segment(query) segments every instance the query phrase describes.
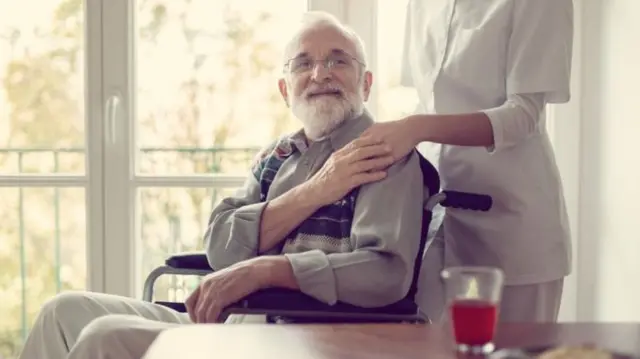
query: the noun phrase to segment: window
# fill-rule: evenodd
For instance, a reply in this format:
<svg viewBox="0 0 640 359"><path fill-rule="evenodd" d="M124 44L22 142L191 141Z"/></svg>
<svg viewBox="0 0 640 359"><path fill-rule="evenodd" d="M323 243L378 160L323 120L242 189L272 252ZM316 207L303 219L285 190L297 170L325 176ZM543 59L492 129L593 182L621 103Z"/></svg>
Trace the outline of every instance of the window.
<svg viewBox="0 0 640 359"><path fill-rule="evenodd" d="M398 120L413 113L418 105L417 91L412 87L406 87L401 84L401 76L402 68L406 10L408 0L399 0L395 1L377 0L376 24L375 57L377 66L375 76L378 89L377 112L378 121L387 121Z"/></svg>
<svg viewBox="0 0 640 359"><path fill-rule="evenodd" d="M414 90L399 85L405 2L358 0L175 0L25 0L0 3L0 192L0 219L0 294L5 302L0 308L0 358L14 358L41 305L55 293L69 289L86 289L140 298L142 279L170 253L200 249L211 207L241 186L249 164L258 149L276 136L299 127L277 92L281 48L288 28L306 9L329 11L352 26L364 39L376 81L369 107L380 121L399 119L412 111L417 103ZM159 299L180 300L195 283L192 278L161 278L157 285Z"/></svg>
<svg viewBox="0 0 640 359"><path fill-rule="evenodd" d="M105 148L105 239L105 291L116 294L140 296L143 280L152 268L161 264L169 253L200 250L210 210L222 197L230 195L242 185L249 166L257 151L276 136L294 129L297 125L277 92L277 81L281 68L281 52L288 29L309 6L305 2L297 0L258 1L215 1L201 0L168 2L160 0L120 1L103 2L104 47L111 50L104 55L103 71L112 75L103 77L104 100L107 144ZM158 289L159 299L180 300L192 282L176 278L161 278Z"/></svg>
<svg viewBox="0 0 640 359"><path fill-rule="evenodd" d="M132 179L126 184L129 194L123 201L135 200L133 208L135 223L131 225L137 237L133 253L135 273L134 293L140 293L143 280L152 269L162 263L168 253L202 249L202 235L212 206L241 186L253 158L258 150L283 133L293 131L298 125L283 102L277 89L277 81L281 72L281 52L287 31L297 19L293 14L302 14L307 8L305 2L297 0L257 1L213 1L207 0L187 1L137 0L133 8L133 33L131 37L133 65L132 76L134 81L128 100L132 117L127 122L121 117L115 121L131 124L133 164L119 170ZM158 287L159 295L183 295L183 288L171 287L166 291ZM175 283L181 278L169 278Z"/></svg>
<svg viewBox="0 0 640 359"><path fill-rule="evenodd" d="M69 289L85 289L139 297L143 278L170 253L200 249L211 207L242 185L246 171L256 151L271 139L298 126L278 94L276 82L280 67L280 50L295 17L308 9L329 11L352 26L365 41L375 86L368 106L380 122L398 119L412 112L418 102L414 89L401 86L400 76L406 1L375 0L215 0L25 0L0 3L0 192L0 219L0 294L5 302L0 308L0 358L14 358L41 305L55 293ZM194 278L162 277L156 286L158 299L181 300L196 283Z"/></svg>
<svg viewBox="0 0 640 359"><path fill-rule="evenodd" d="M135 108L136 166L137 173L145 175L231 173L243 175L256 150L284 132L293 130L297 124L283 102L277 88L277 81L281 72L281 51L283 36L296 19L292 14L299 14L306 10L306 4L300 0L254 1L210 1L206 0L166 2L159 0L137 0L135 4L133 50L135 91L132 96Z"/></svg>
<svg viewBox="0 0 640 359"><path fill-rule="evenodd" d="M87 273L87 242L89 205L98 204L99 197L89 204L90 190L87 185L87 165L94 162L88 155L83 89L86 84L83 74L85 69L84 22L85 8L81 0L26 0L19 2L0 2L0 199L0 296L2 303L0 310L0 358L12 358L16 356L27 329L45 300L61 290L86 288Z"/></svg>
<svg viewBox="0 0 640 359"><path fill-rule="evenodd" d="M276 80L281 64L280 51L288 26L307 9L324 9L342 17L343 1L332 0L214 1L111 0L30 0L0 4L0 191L3 200L0 204L0 294L5 302L0 308L0 358L15 358L40 306L55 293L69 289L85 289L139 297L142 279L170 253L199 249L211 206L242 185L248 165L258 149L274 137L297 126L278 94ZM158 286L160 299L180 299L191 284L176 278L162 279Z"/></svg>

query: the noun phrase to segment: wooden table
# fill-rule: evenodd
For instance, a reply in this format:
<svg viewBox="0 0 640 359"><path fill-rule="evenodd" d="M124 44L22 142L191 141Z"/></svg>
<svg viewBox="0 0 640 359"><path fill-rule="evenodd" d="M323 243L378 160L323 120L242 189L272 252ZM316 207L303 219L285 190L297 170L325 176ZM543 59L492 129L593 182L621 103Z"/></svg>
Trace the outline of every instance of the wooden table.
<svg viewBox="0 0 640 359"><path fill-rule="evenodd" d="M458 357L452 349L453 338L445 327L433 325L304 325L298 325L221 324L217 325L191 325L169 330L160 335L143 359L179 359L183 357L194 359L223 359L250 358L281 359L289 358L302 359L373 359L382 358L413 359L421 358L438 359L449 359ZM499 327L496 340L497 347L540 346L556 344L577 344L590 343L623 353L640 356L640 325L634 324L504 324Z"/></svg>

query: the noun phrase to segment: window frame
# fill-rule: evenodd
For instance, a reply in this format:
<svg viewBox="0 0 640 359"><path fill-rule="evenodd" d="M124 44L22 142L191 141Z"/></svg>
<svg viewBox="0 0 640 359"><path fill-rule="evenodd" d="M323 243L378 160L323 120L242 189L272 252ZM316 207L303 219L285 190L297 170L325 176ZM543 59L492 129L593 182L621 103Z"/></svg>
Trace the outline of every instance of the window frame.
<svg viewBox="0 0 640 359"><path fill-rule="evenodd" d="M345 17L344 22L354 30L361 38L365 46L365 51L368 63L367 67L374 75L374 84L371 88L367 108L375 119L378 114L379 94L378 86L375 85L375 75L378 71L378 52L377 45L378 41L377 10L378 0L373 1L369 0L345 0Z"/></svg>
<svg viewBox="0 0 640 359"><path fill-rule="evenodd" d="M86 188L86 219L87 241L86 245L87 271L87 281L86 285L88 290L102 292L106 290L105 281L106 265L104 252L106 244L104 222L105 210L104 183L106 179L103 165L104 151L102 144L103 136L102 97L103 79L102 16L102 0L85 0L85 7L85 127L86 131L85 140L86 158L85 166L87 170L88 184Z"/></svg>

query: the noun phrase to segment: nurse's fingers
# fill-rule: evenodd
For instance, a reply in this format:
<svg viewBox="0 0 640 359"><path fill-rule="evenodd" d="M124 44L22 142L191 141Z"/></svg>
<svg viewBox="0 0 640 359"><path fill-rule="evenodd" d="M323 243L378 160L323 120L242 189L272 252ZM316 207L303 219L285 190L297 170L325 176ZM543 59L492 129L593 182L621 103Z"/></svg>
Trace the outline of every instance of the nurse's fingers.
<svg viewBox="0 0 640 359"><path fill-rule="evenodd" d="M380 171L383 171L389 167L394 163L393 157L389 155L385 155L380 157L365 159L352 163L349 168L353 174L366 173L372 173Z"/></svg>
<svg viewBox="0 0 640 359"><path fill-rule="evenodd" d="M384 137L380 132L378 129L377 125L373 125L367 129L361 134L359 138L361 139L365 139L378 143L383 143L384 141Z"/></svg>
<svg viewBox="0 0 640 359"><path fill-rule="evenodd" d="M381 144L376 144L363 147L359 147L352 150L348 152L344 153L344 157L348 164L353 164L365 160L375 158L387 157L391 155L392 150L389 145Z"/></svg>
<svg viewBox="0 0 640 359"><path fill-rule="evenodd" d="M341 149L337 152L350 152L356 150L360 148L382 144L383 141L377 139L370 136L362 136L353 140L346 145Z"/></svg>

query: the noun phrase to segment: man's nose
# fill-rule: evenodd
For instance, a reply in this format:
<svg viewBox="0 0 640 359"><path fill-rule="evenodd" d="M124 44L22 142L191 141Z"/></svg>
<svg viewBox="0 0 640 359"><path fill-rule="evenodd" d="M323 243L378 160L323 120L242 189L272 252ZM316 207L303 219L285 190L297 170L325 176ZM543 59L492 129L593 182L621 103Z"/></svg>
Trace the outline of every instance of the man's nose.
<svg viewBox="0 0 640 359"><path fill-rule="evenodd" d="M329 78L330 78L330 72L326 67L324 62L320 61L319 61L314 64L314 66L312 72L312 77L314 81L321 82Z"/></svg>

